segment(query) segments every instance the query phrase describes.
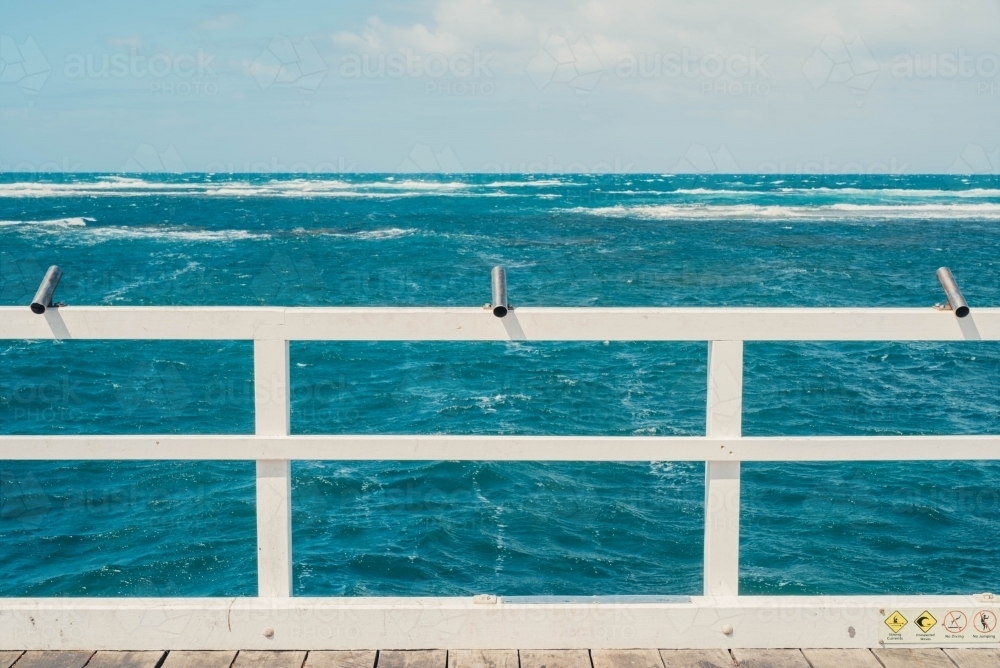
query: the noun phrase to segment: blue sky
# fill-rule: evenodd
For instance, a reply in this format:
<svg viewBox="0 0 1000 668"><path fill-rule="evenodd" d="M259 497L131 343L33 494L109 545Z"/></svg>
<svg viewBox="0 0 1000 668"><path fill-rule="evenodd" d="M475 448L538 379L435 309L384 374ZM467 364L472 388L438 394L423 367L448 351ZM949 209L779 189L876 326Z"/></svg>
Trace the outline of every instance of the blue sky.
<svg viewBox="0 0 1000 668"><path fill-rule="evenodd" d="M437 0L422 2L51 2L43 0L0 4L0 171L264 171L713 172L1000 172L1000 2L983 0L958 3L924 1L716 3Z"/></svg>

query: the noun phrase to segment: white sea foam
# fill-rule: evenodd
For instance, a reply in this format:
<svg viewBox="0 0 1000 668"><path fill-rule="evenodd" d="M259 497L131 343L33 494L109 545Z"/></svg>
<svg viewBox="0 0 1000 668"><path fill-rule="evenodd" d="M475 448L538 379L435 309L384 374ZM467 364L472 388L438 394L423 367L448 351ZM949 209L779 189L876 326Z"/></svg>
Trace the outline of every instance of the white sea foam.
<svg viewBox="0 0 1000 668"><path fill-rule="evenodd" d="M221 242L270 239L272 235L264 233L255 233L240 229L220 230L209 230L171 226L117 226L95 227L86 225L97 220L87 217L71 217L58 219L31 221L14 220L8 221L0 221L0 228L6 227L18 232L32 234L60 234L82 243L97 243L108 240L155 239L159 240Z"/></svg>
<svg viewBox="0 0 1000 668"><path fill-rule="evenodd" d="M952 197L959 198L1000 197L1000 189L973 188L958 190L930 189L872 188L862 188L848 187L836 188L826 187L798 188L787 187L774 190L720 189L701 188L679 189L671 191L658 190L636 191L608 191L621 194L696 195L745 197L759 196L764 197L799 195L814 195L818 194L864 196L876 198L885 196L896 197L929 198Z"/></svg>
<svg viewBox="0 0 1000 668"><path fill-rule="evenodd" d="M21 220L6 220L0 221L0 227L29 226L39 226L56 228L77 227L85 227L87 222L95 222L96 219L85 217L70 217L66 218L33 221Z"/></svg>
<svg viewBox="0 0 1000 668"><path fill-rule="evenodd" d="M514 181L499 181L485 184L481 187L547 187L570 186L581 186L586 184L563 181L555 179L540 179L538 180Z"/></svg>
<svg viewBox="0 0 1000 668"><path fill-rule="evenodd" d="M418 233L420 230L413 228L390 228L371 230L365 230L353 232L347 232L324 230L311 230L304 228L295 228L294 233L306 235L312 234L326 236L358 240L373 241L394 239L407 236Z"/></svg>
<svg viewBox="0 0 1000 668"><path fill-rule="evenodd" d="M1000 204L988 203L964 204L857 204L840 203L828 205L806 206L757 205L748 204L726 205L688 204L617 206L591 208L581 206L563 211L609 217L660 220L836 220L936 219L1000 220Z"/></svg>
<svg viewBox="0 0 1000 668"><path fill-rule="evenodd" d="M281 197L298 198L321 197L344 198L385 198L456 193L469 188L468 184L457 182L441 182L412 180L353 183L341 180L316 179L271 180L264 183L252 183L248 181L164 182L127 177L105 177L96 181L62 183L30 182L0 183L0 198L96 197L183 196L236 197Z"/></svg>
<svg viewBox="0 0 1000 668"><path fill-rule="evenodd" d="M147 239L174 241L205 242L229 242L251 240L266 240L271 238L271 234L254 233L244 230L209 230L146 226L142 227L109 226L103 227L87 228L86 235L80 234L85 239L93 239L93 241Z"/></svg>

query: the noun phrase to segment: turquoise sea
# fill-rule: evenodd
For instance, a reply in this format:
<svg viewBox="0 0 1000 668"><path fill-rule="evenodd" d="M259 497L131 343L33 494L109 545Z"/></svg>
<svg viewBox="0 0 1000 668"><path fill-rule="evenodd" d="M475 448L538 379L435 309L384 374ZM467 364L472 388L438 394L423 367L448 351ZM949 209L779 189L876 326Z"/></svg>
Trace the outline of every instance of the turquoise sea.
<svg viewBox="0 0 1000 668"><path fill-rule="evenodd" d="M27 305L48 264L64 268L56 299L74 305L480 305L489 300L490 267L506 266L511 303L523 306L926 306L944 300L934 272L942 264L951 267L972 308L1000 306L1000 184L995 177L792 175L46 175L0 174L0 305ZM294 587L296 595L697 594L701 591L704 465L672 462L587 464L294 462ZM672 435L704 433L706 343L373 343L292 343L292 432ZM0 596L251 596L256 594L254 483L252 462L0 462ZM740 585L745 594L963 593L1000 590L1000 462L909 462L903 450L898 463L744 464ZM0 434L252 433L252 351L249 342L0 341ZM744 434L751 435L1000 433L1000 345L989 342L955 343L746 344Z"/></svg>

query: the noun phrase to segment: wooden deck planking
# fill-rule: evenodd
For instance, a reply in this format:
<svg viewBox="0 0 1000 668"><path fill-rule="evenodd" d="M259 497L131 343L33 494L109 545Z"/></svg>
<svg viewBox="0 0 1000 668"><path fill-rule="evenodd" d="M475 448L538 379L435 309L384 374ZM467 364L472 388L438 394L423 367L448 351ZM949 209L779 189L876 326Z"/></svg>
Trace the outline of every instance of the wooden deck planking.
<svg viewBox="0 0 1000 668"><path fill-rule="evenodd" d="M733 656L740 668L811 668L800 649L732 649Z"/></svg>
<svg viewBox="0 0 1000 668"><path fill-rule="evenodd" d="M665 668L733 668L735 664L732 657L726 650L716 649L699 649L695 650L660 650L659 653L664 664Z"/></svg>
<svg viewBox="0 0 1000 668"><path fill-rule="evenodd" d="M170 651L161 668L230 668L236 655L236 651Z"/></svg>
<svg viewBox="0 0 1000 668"><path fill-rule="evenodd" d="M91 651L27 651L16 663L17 668L83 668L95 653Z"/></svg>
<svg viewBox="0 0 1000 668"><path fill-rule="evenodd" d="M519 668L519 659L517 650L453 650L448 653L448 668Z"/></svg>
<svg viewBox="0 0 1000 668"><path fill-rule="evenodd" d="M378 652L377 668L447 668L447 650L387 650Z"/></svg>
<svg viewBox="0 0 1000 668"><path fill-rule="evenodd" d="M14 663L16 659L20 657L23 651L0 651L0 668L9 668Z"/></svg>
<svg viewBox="0 0 1000 668"><path fill-rule="evenodd" d="M617 650L599 649L593 649L591 653L593 668L663 668L664 664L657 650L650 649Z"/></svg>
<svg viewBox="0 0 1000 668"><path fill-rule="evenodd" d="M803 649L802 653L813 668L882 668L882 666L869 649Z"/></svg>
<svg viewBox="0 0 1000 668"><path fill-rule="evenodd" d="M520 668L591 668L590 655L588 650L521 650L519 654L520 658Z"/></svg>
<svg viewBox="0 0 1000 668"><path fill-rule="evenodd" d="M306 651L241 651L236 656L233 668L301 668L306 658Z"/></svg>
<svg viewBox="0 0 1000 668"><path fill-rule="evenodd" d="M306 659L305 668L374 668L377 654L375 650L361 650L359 651L310 651Z"/></svg>
<svg viewBox="0 0 1000 668"><path fill-rule="evenodd" d="M890 648L886 649L733 649L732 656L725 650L537 650L444 650L332 651L248 651L169 651L137 651L0 651L0 668L184 668L736 668L854 668L1000 668L1000 648L939 649L935 648Z"/></svg>
<svg viewBox="0 0 1000 668"><path fill-rule="evenodd" d="M886 668L955 668L955 665L944 651L938 648L919 648L915 649L901 648L893 648L883 649L879 648L871 651Z"/></svg>
<svg viewBox="0 0 1000 668"><path fill-rule="evenodd" d="M1000 668L1000 649L986 648L964 648L962 649L946 649L945 652L959 668Z"/></svg>
<svg viewBox="0 0 1000 668"><path fill-rule="evenodd" d="M156 668L165 653L164 651L98 651L87 664L87 668Z"/></svg>

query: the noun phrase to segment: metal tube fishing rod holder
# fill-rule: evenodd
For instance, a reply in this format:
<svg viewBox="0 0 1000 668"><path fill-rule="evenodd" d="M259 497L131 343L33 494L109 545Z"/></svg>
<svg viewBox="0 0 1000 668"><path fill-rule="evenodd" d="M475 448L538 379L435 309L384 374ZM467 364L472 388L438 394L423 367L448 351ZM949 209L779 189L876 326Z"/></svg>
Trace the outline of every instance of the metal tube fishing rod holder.
<svg viewBox="0 0 1000 668"><path fill-rule="evenodd" d="M52 297L58 285L63 274L62 270L57 265L51 265L47 271L34 297L30 306L31 310L36 314L43 314L48 307L52 306Z"/></svg>
<svg viewBox="0 0 1000 668"><path fill-rule="evenodd" d="M936 275L943 288L947 298L948 307L953 311L958 318L964 318L969 314L970 310L964 297L950 269L946 267L942 267L937 270Z"/></svg>
<svg viewBox="0 0 1000 668"><path fill-rule="evenodd" d="M507 296L507 287L505 269L499 266L492 268L492 299L491 303L493 314L497 317L502 318L507 314L509 307Z"/></svg>

